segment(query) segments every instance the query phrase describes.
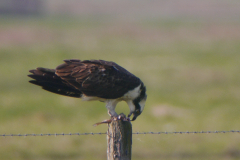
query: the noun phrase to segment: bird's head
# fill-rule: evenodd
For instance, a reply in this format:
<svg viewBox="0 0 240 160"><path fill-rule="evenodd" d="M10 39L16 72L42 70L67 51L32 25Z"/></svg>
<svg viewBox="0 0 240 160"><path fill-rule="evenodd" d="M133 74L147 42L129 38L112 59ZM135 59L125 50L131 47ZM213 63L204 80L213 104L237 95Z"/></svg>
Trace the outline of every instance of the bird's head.
<svg viewBox="0 0 240 160"><path fill-rule="evenodd" d="M142 112L145 106L145 104L147 97L146 92L146 88L143 84L141 88L140 87L140 92L139 96L135 99L133 101L134 107L135 105L135 111L134 109L132 121L136 120L136 119Z"/></svg>

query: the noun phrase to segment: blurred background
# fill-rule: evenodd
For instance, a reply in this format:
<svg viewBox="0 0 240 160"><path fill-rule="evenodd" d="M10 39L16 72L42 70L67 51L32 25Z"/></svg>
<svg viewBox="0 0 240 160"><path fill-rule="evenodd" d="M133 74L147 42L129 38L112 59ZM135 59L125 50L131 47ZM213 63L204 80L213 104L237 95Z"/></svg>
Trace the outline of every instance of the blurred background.
<svg viewBox="0 0 240 160"><path fill-rule="evenodd" d="M148 99L143 113L136 121L132 122L133 132L184 131L194 131L239 130L240 122L240 18L240 0L203 0L199 1L185 0L131 0L91 0L87 1L79 0L0 0L0 7L0 134L9 134L44 133L107 132L107 125L91 126L95 123L109 118L104 103L96 102L84 102L79 99L64 97L47 92L29 83L28 70L38 67L54 68L66 59L101 59L114 61L142 79L147 87ZM240 135L236 133L227 133L224 134L133 135L132 159L144 160L173 159L196 160L201 159L234 160L240 158ZM106 135L88 136L12 137L0 137L0 159L7 160L49 160L62 159L75 160L106 159ZM120 102L116 112L128 114L129 110L127 104Z"/></svg>

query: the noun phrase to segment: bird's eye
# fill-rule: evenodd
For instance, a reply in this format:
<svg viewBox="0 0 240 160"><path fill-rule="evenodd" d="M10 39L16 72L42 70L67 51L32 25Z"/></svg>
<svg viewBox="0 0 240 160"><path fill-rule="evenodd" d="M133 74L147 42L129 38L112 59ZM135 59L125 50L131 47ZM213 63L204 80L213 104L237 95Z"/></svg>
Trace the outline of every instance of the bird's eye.
<svg viewBox="0 0 240 160"><path fill-rule="evenodd" d="M140 112L140 110L136 110L136 113L139 114Z"/></svg>

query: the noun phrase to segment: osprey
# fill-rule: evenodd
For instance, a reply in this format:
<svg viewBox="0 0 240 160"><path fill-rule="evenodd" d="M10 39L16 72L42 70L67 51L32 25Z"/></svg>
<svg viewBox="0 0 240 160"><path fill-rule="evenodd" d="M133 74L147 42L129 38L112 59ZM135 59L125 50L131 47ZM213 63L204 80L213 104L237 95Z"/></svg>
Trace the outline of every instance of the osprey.
<svg viewBox="0 0 240 160"><path fill-rule="evenodd" d="M128 118L133 115L132 121L134 121L142 112L144 108L147 96L146 93L146 88L141 80L125 69L114 62L101 60L82 60L84 61L72 59L68 60L64 60L65 63L60 65L54 69L42 68L40 67L34 70L28 71L33 74L27 75L35 80L28 81L33 84L41 86L45 90L62 95L73 97L81 98L86 101L97 100L101 101L106 103L106 107L108 110L108 114L112 117L116 117L119 115L115 112L115 108L118 102L122 101L126 101L130 109L130 113L128 114Z"/></svg>

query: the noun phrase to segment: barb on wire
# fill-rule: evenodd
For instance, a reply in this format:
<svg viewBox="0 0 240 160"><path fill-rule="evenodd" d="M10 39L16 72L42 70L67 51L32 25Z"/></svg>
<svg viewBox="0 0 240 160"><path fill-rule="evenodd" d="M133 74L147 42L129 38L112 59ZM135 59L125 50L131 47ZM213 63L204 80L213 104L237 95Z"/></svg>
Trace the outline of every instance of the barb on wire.
<svg viewBox="0 0 240 160"><path fill-rule="evenodd" d="M18 136L18 137L39 136L72 136L77 135L75 136L90 135L105 135L108 133L106 132L92 133L92 132L90 133L54 133L36 134L35 133L31 134L0 134L0 137L14 137ZM131 134L137 135L135 134L140 135L154 134L158 135L165 134L165 135L170 134L205 134L222 133L240 133L240 130L232 130L228 131L188 131L180 132L182 131L170 132L135 132Z"/></svg>

